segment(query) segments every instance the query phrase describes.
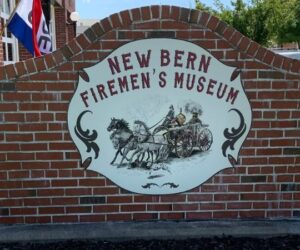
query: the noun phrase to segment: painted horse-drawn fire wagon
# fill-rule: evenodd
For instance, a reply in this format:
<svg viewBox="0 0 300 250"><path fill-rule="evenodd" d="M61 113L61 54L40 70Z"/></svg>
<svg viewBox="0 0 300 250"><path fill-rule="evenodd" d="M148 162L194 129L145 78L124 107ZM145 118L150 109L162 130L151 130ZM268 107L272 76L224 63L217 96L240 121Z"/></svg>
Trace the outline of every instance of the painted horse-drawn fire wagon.
<svg viewBox="0 0 300 250"><path fill-rule="evenodd" d="M204 152L210 149L213 142L213 136L207 125L203 124L201 120L198 117L198 113L194 112L191 119L186 123L186 116L181 112L175 116L173 105L171 105L168 113L162 120L161 124L158 124L150 128L142 121L136 120L132 130L130 129L128 124L125 120L113 118L107 130L112 133L110 137L115 149L117 150L114 158L111 164L114 164L119 154L123 157L118 165L118 167L122 165L125 160L131 167L141 166L149 168L155 163L167 162L169 158L185 158L189 157L195 152Z"/></svg>

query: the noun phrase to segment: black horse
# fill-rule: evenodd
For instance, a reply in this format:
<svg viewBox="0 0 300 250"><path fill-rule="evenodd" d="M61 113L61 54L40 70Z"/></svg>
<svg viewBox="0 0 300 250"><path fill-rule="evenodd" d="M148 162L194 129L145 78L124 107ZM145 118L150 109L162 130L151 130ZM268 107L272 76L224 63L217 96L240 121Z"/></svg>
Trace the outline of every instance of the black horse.
<svg viewBox="0 0 300 250"><path fill-rule="evenodd" d="M121 162L120 162L119 166L123 164L124 159L128 160L126 157L129 151L135 149L137 146L137 142L134 136L133 137L133 133L129 128L129 124L124 119L120 119L112 118L110 123L108 127L107 126L107 131L113 133L109 136L112 142L115 149L117 150L115 155L111 163L109 164L113 165L117 158L120 153L122 156Z"/></svg>

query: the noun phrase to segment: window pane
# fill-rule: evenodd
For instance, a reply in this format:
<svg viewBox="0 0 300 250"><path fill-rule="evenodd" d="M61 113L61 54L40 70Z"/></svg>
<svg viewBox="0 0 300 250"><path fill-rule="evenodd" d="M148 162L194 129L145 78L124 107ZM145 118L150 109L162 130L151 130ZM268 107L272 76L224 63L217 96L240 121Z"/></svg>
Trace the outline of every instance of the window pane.
<svg viewBox="0 0 300 250"><path fill-rule="evenodd" d="M6 44L8 45L8 61L13 61L13 47L11 43Z"/></svg>
<svg viewBox="0 0 300 250"><path fill-rule="evenodd" d="M10 38L12 37L12 34L8 28L6 28L7 37Z"/></svg>
<svg viewBox="0 0 300 250"><path fill-rule="evenodd" d="M11 1L9 0L7 0L7 4L9 13L9 15L12 11Z"/></svg>
<svg viewBox="0 0 300 250"><path fill-rule="evenodd" d="M10 4L10 0L4 0L3 3L3 12L7 14L10 14L11 8Z"/></svg>
<svg viewBox="0 0 300 250"><path fill-rule="evenodd" d="M6 52L6 43L3 42L3 55L4 61L7 61Z"/></svg>

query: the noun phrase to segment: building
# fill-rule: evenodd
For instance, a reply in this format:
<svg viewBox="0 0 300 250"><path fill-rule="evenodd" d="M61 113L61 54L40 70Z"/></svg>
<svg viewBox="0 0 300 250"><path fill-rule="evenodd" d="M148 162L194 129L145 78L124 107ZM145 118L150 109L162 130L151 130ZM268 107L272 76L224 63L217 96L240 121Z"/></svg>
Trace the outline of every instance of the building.
<svg viewBox="0 0 300 250"><path fill-rule="evenodd" d="M43 10L50 32L52 39L53 47L53 51L61 47L69 41L76 36L76 24L70 20L70 15L75 9L75 0L41 0ZM16 38L5 28L4 29L2 35L0 38L0 65L5 65L28 59L33 56L24 48L22 44L18 42ZM10 16L17 4L19 0L4 0L0 2L0 7L1 27L5 27L6 24Z"/></svg>
<svg viewBox="0 0 300 250"><path fill-rule="evenodd" d="M79 35L83 33L83 32L89 28L94 24L97 22L99 22L99 19L81 19L77 22L77 26L76 31L77 35Z"/></svg>

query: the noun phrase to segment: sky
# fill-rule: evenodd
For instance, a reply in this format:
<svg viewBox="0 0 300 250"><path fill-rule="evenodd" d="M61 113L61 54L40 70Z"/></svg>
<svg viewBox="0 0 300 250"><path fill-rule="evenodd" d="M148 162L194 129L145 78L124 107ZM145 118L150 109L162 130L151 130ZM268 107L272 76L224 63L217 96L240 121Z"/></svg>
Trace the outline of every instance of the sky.
<svg viewBox="0 0 300 250"><path fill-rule="evenodd" d="M112 14L119 12L123 10L130 9L143 6L154 5L172 5L189 8L195 8L195 0L76 0L76 11L79 12L80 19L102 19ZM212 7L214 0L202 0L201 2ZM220 0L226 6L230 6L230 0Z"/></svg>

